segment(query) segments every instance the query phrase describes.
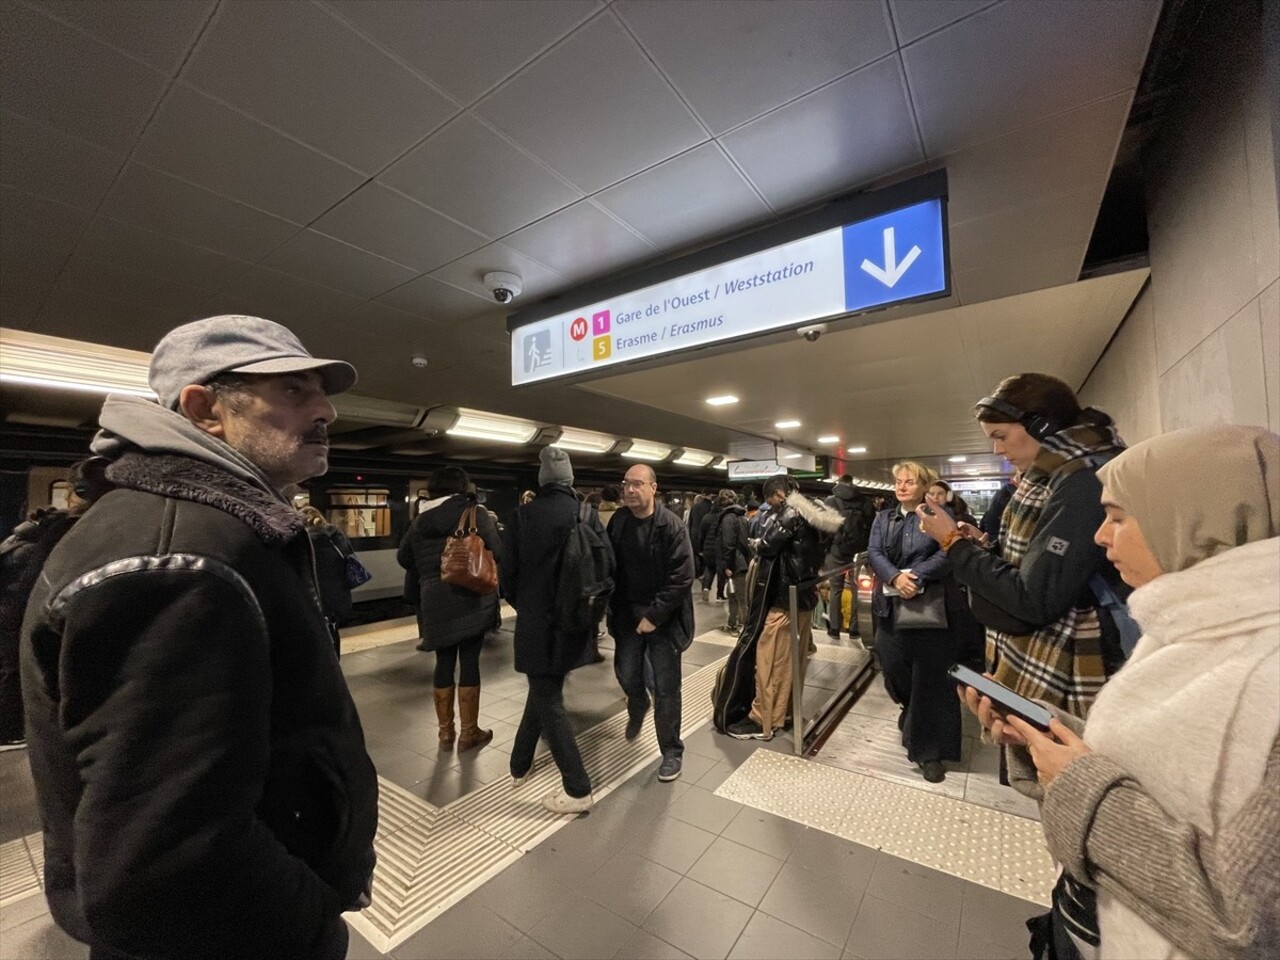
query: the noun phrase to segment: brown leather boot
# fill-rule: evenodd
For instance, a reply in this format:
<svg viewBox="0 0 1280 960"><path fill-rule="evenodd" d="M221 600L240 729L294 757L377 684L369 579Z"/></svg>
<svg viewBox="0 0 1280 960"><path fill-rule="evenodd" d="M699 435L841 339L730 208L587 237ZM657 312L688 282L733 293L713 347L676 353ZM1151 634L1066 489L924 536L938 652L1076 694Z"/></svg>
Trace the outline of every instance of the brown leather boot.
<svg viewBox="0 0 1280 960"><path fill-rule="evenodd" d="M441 749L452 749L456 738L454 723L454 701L455 687L434 688L434 697L439 729L439 740Z"/></svg>
<svg viewBox="0 0 1280 960"><path fill-rule="evenodd" d="M479 698L480 686L467 687L458 686L457 691L460 722L460 734L457 744L458 753L486 744L493 739L493 730L483 730L478 727Z"/></svg>

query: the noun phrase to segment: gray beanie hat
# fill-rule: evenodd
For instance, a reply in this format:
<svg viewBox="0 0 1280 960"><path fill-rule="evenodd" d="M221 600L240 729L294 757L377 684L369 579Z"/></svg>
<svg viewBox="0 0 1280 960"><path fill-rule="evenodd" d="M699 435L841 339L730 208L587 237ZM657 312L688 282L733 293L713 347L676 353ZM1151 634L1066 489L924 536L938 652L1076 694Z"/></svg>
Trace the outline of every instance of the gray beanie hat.
<svg viewBox="0 0 1280 960"><path fill-rule="evenodd" d="M545 486L557 483L572 485L574 478L573 470L569 456L563 449L553 446L546 446L540 452L539 457L541 464L538 476L539 486Z"/></svg>
<svg viewBox="0 0 1280 960"><path fill-rule="evenodd" d="M315 370L322 376L326 393L331 395L346 391L355 384L357 377L354 367L344 361L314 358L289 329L272 321L252 316L222 315L186 323L169 332L154 349L149 367L149 382L164 407L176 409L181 389L190 384L203 385L223 373L278 374Z"/></svg>

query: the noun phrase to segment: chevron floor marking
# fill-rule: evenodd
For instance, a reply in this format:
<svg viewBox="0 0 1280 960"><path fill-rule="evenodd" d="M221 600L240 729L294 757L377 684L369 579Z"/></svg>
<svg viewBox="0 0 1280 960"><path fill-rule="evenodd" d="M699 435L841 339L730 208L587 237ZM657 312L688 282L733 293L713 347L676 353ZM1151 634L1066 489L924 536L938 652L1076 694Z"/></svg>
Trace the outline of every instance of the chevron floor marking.
<svg viewBox="0 0 1280 960"><path fill-rule="evenodd" d="M571 818L552 814L541 807L540 798L560 785L560 774L544 745L540 747L530 779L514 791L508 778L499 778L438 809L398 786L380 778L380 817L395 817L396 826L380 827L375 843L378 858L372 907L347 916L348 922L380 952L389 952L510 864L570 822ZM637 739L625 741L626 714L625 709L578 735L577 742L598 801L659 756L651 711ZM682 679L682 734L689 735L711 717L711 692L721 662L717 660ZM706 642L706 634L695 639Z"/></svg>
<svg viewBox="0 0 1280 960"><path fill-rule="evenodd" d="M851 664L859 664L867 653L861 646L849 646L816 642L817 652L811 656L810 660ZM714 630L697 637L699 641L719 646L734 647L737 643L737 636L718 630Z"/></svg>
<svg viewBox="0 0 1280 960"><path fill-rule="evenodd" d="M42 890L43 862L42 839L38 832L0 844L0 906L6 906Z"/></svg>

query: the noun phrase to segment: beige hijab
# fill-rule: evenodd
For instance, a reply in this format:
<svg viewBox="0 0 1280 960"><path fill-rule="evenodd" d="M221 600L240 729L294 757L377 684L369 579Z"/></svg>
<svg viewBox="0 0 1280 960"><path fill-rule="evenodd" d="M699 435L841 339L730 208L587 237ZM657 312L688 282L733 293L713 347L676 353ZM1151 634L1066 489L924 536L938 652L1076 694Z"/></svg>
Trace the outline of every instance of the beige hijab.
<svg viewBox="0 0 1280 960"><path fill-rule="evenodd" d="M1096 471L1110 498L1137 520L1145 537L1165 573L1173 573L1245 543L1280 536L1280 437L1262 428L1227 425L1215 425L1174 431L1132 446Z"/></svg>

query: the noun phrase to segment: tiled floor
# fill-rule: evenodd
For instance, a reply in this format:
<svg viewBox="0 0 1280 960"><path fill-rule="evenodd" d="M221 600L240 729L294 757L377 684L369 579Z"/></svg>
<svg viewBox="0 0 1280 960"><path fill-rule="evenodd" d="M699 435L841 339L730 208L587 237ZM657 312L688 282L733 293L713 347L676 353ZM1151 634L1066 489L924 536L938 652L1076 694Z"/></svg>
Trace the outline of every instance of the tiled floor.
<svg viewBox="0 0 1280 960"><path fill-rule="evenodd" d="M714 734L697 718L707 714L710 671L698 672L725 656L724 637L693 645L685 660L688 733L684 777L672 784L657 783L651 730L637 741L654 759L631 777L627 774L646 758L622 751L613 729L623 705L609 661L573 673L565 691L598 791L598 806L586 817L528 821L506 784L509 747L523 702L525 681L511 670L509 623L484 649L482 720L496 730L494 743L471 755L439 754L431 700L431 658L416 651L398 623L350 644L343 661L380 774L388 783L379 843L400 843L450 861L450 870L482 877L436 907L407 912L419 925L403 939L384 936L367 913L354 922L388 952L353 930L350 958L513 957L1026 957L1024 919L1044 909L1027 900L879 851L873 837L859 844L835 835L843 821L822 830L716 794L755 753L792 764L790 741L742 742ZM1014 801L994 781L987 755L972 744L940 800L882 740L893 714L876 681L820 755L830 776L870 778L897 797L1000 809ZM29 772L22 754L5 754L0 766L0 958L83 958L88 952L54 927L39 894L17 896L3 865L32 863L29 836L36 827ZM418 870L382 879L384 920L395 882L407 895L419 886ZM695 603L700 631L723 623L724 606ZM430 829L436 818L458 824L452 844ZM489 838L472 847L456 839L468 830ZM538 776L554 783L555 773L546 767Z"/></svg>

